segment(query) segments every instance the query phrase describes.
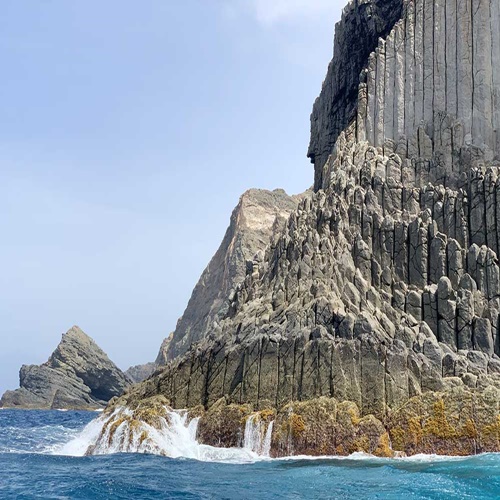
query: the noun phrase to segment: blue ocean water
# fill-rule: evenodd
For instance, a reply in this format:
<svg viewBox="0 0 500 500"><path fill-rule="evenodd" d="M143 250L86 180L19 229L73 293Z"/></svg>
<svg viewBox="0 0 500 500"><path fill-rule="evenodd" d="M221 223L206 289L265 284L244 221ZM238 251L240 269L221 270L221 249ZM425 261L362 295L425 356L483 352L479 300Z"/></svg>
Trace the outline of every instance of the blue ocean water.
<svg viewBox="0 0 500 500"><path fill-rule="evenodd" d="M92 457L61 455L64 445L79 435L87 423L97 416L91 412L27 411L1 410L0 415L0 498L5 499L150 499L171 498L194 499L346 499L433 499L456 498L492 499L500 497L500 455L489 454L463 459L435 457L389 460L359 456L347 458L316 459L258 460L253 463L223 463L167 458L153 455L121 454Z"/></svg>

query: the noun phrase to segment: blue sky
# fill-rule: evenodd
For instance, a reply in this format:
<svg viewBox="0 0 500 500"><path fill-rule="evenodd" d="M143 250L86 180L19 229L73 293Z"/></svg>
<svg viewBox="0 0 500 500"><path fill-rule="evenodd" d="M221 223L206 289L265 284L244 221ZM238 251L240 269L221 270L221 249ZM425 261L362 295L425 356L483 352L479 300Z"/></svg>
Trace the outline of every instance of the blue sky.
<svg viewBox="0 0 500 500"><path fill-rule="evenodd" d="M283 188L290 193L302 192L313 183L313 170L306 157L309 134L309 116L332 54L334 23L339 19L343 0L61 0L3 0L0 22L0 60L2 67L0 102L0 285L0 392L17 386L19 365L44 362L57 344L61 334L76 323L92 336L121 368L155 359L161 340L173 330L199 276L218 246L240 195L248 188Z"/></svg>

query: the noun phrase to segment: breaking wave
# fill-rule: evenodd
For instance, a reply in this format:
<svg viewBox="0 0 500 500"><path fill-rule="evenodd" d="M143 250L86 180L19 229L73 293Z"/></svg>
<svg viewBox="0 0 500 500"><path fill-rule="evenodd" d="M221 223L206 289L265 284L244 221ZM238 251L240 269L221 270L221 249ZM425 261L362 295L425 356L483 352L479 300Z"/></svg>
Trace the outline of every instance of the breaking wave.
<svg viewBox="0 0 500 500"><path fill-rule="evenodd" d="M177 411L166 412L166 417L159 429L142 422L138 426L133 423L131 430L130 410L122 408L111 414L101 413L96 417L95 412L5 411L0 412L0 454L26 454L80 457L87 455L111 455L120 453L151 454L178 459L190 459L205 462L244 464L269 461L273 422L267 424L253 414L247 419L241 448L221 448L200 444L197 439L198 418L189 419L187 412ZM408 467L430 464L460 464L498 462L499 454L487 454L474 457L458 457L435 455L417 455L401 458L379 458L363 453L355 453L349 456L296 456L273 459L272 462L310 462L361 463Z"/></svg>
<svg viewBox="0 0 500 500"><path fill-rule="evenodd" d="M197 439L199 417L190 420L186 411L167 411L165 416L158 419L157 425L153 426L133 419L133 414L128 408L119 408L111 414L104 414L89 423L77 437L54 451L55 454L71 456L102 455L121 453L133 453L154 454L172 458L181 458L215 462L248 463L269 458L273 423L266 424L253 415L247 419L242 448L221 448L200 444Z"/></svg>

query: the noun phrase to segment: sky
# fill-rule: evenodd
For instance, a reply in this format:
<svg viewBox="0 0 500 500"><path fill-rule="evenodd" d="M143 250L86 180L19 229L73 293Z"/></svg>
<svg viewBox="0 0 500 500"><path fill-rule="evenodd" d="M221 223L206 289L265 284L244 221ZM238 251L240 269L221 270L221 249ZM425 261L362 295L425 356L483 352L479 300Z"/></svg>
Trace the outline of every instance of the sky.
<svg viewBox="0 0 500 500"><path fill-rule="evenodd" d="M306 156L309 137L309 117L333 52L333 29L345 0L32 0L3 0L0 21L0 63L2 67L0 90L0 391L17 388L20 365L45 363L63 333L76 323L91 336L121 368L154 360L162 340L176 327L198 278L219 245L240 195L249 188L285 189L290 195L304 191L313 184L313 169Z"/></svg>

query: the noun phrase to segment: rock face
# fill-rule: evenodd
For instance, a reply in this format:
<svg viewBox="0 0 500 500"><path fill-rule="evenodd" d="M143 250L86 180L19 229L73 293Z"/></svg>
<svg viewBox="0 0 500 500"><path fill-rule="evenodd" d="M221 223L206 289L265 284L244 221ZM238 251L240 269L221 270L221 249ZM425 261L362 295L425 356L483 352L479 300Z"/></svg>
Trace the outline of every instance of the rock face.
<svg viewBox="0 0 500 500"><path fill-rule="evenodd" d="M387 432L402 451L471 452L481 432L491 440L487 450L499 450L498 433L500 374L500 270L497 256L500 248L500 142L500 8L498 2L483 0L368 0L350 2L337 29L334 59L313 111L310 156L315 166L315 193L303 199L252 264L235 290L227 295L231 305L203 327L211 334L186 338L185 349L165 369L129 393L130 402L163 394L175 408L211 407L221 400L228 405L277 410L322 398L333 400L326 406L334 416L338 404L351 404L353 425L366 418L366 426L352 432L360 438ZM310 412L307 426L297 416L295 438L313 424ZM281 454L289 436L279 442L278 427L273 431ZM369 442L372 453L389 440ZM311 453L312 438L297 448ZM455 449L450 442L463 443Z"/></svg>
<svg viewBox="0 0 500 500"><path fill-rule="evenodd" d="M253 266L253 258L268 246L273 235L283 227L291 212L297 208L299 198L289 196L282 190L269 191L252 189L241 195L239 203L232 213L230 224L219 248L202 275L194 289L191 298L183 315L179 320L175 331L167 347L163 346L156 361L159 365L186 352L192 344L206 337L212 330L212 324L227 314L228 306L228 298L234 291L236 287L245 277L249 266Z"/></svg>
<svg viewBox="0 0 500 500"><path fill-rule="evenodd" d="M167 364L168 360L168 349L172 339L173 335L171 332L170 336L164 339L160 347L155 363L158 366L162 366Z"/></svg>
<svg viewBox="0 0 500 500"><path fill-rule="evenodd" d="M232 214L229 227L219 248L200 278L194 289L189 302L183 315L179 320L175 331L162 342L155 362L128 368L127 373L134 382L141 382L150 376L157 368L165 365L171 360L183 354L195 343L210 335L212 324L226 315L230 304L229 297L235 290L238 284L244 280L249 266L253 266L253 258L269 245L273 236L282 229L291 212L296 210L300 199L308 195L289 196L282 190L269 191L265 190L251 189L243 194Z"/></svg>
<svg viewBox="0 0 500 500"><path fill-rule="evenodd" d="M339 401L335 398L321 397L299 402L295 401L278 408L264 406L259 409L249 404L230 403L223 397L206 410L200 406L176 413L176 419L169 402L161 395L136 400L130 395L114 399L99 419L102 425L100 433L87 449L87 455L108 453L111 448L114 452L139 453L151 453L172 456L168 436L179 431L173 420L184 418L192 433L192 420L196 420L198 442L212 446L247 447L249 441L254 452L277 457L294 455L331 456L363 452L382 457L394 457L424 453L428 454L465 455L499 451L500 445L499 390L491 387L479 392L457 384L450 384L446 391L434 392L430 391L412 398L404 405L389 412L384 420L371 415L362 415L357 405L351 401ZM249 429L252 436L247 440Z"/></svg>
<svg viewBox="0 0 500 500"><path fill-rule="evenodd" d="M341 21L336 25L334 45L334 56L329 66L321 94L315 102L311 118L311 139L308 152L308 156L315 165L315 186L317 190L322 184L322 167L331 153L339 135L355 118L357 109L359 80L359 75L365 68L370 53L374 51L380 37L385 38L402 15L403 0L374 0L364 1L356 0L350 2L344 9Z"/></svg>
<svg viewBox="0 0 500 500"><path fill-rule="evenodd" d="M151 362L145 364L137 365L129 367L125 372L125 374L132 382L137 383L141 382L151 376L158 367L157 363Z"/></svg>
<svg viewBox="0 0 500 500"><path fill-rule="evenodd" d="M7 391L0 401L1 407L46 409L57 408L86 409L102 408L113 397L121 395L131 382L107 356L90 337L85 334L79 327L75 326L62 336L60 343L47 362L42 365L23 365L20 371L20 388L14 391Z"/></svg>

